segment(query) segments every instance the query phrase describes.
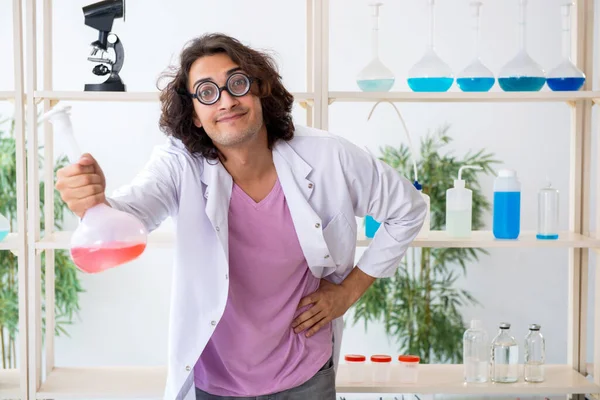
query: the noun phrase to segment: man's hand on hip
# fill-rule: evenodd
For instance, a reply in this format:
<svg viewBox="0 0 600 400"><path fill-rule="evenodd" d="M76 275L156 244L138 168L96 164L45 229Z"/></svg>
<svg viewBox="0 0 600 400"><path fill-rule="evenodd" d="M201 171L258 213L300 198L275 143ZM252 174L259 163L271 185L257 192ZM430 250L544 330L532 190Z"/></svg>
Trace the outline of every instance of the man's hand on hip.
<svg viewBox="0 0 600 400"><path fill-rule="evenodd" d="M308 306L311 306L294 320L292 324L295 333L306 331L306 337L310 337L320 330L325 325L335 319L342 316L365 292L375 279L363 272L356 266L345 280L339 285L334 284L322 278L318 290L302 299L298 305L298 309Z"/></svg>

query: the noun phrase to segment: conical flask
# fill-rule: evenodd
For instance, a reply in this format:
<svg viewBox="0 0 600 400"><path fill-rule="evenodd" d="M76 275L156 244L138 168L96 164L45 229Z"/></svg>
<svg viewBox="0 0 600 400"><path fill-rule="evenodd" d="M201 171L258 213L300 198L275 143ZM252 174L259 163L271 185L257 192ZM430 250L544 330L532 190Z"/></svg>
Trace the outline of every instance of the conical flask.
<svg viewBox="0 0 600 400"><path fill-rule="evenodd" d="M0 241L4 240L8 235L10 231L10 223L8 219L0 213Z"/></svg>
<svg viewBox="0 0 600 400"><path fill-rule="evenodd" d="M463 92L487 92L492 88L495 82L495 78L491 70L484 65L481 60L479 54L479 25L482 2L477 0L475 0L470 3L473 13L473 17L475 44L475 56L472 62L464 69L460 72L457 78L457 84Z"/></svg>
<svg viewBox="0 0 600 400"><path fill-rule="evenodd" d="M574 64L571 59L571 49L570 45L571 37L571 16L570 12L572 3L568 3L561 6L562 20L562 47L563 59L559 65L549 72L547 80L548 87L553 91L577 91L584 85L586 77L584 73L578 68Z"/></svg>
<svg viewBox="0 0 600 400"><path fill-rule="evenodd" d="M516 56L512 59L500 70L498 82L502 90L507 91L540 91L546 82L545 72L542 68L528 53L526 49L526 40L525 36L526 30L526 16L527 0L519 0L519 19L518 23L520 48Z"/></svg>
<svg viewBox="0 0 600 400"><path fill-rule="evenodd" d="M97 273L126 263L135 259L142 254L146 247L147 241L147 231L144 225L133 215L113 208L104 204L99 204L87 210L72 236L70 252L74 264L83 271L89 273ZM76 163L81 155L80 151L74 136L69 115L71 107L56 106L41 118L49 120L53 124L55 131L64 138L68 146L68 158L71 163Z"/></svg>
<svg viewBox="0 0 600 400"><path fill-rule="evenodd" d="M393 86L395 81L395 77L391 70L382 63L379 56L379 8L384 3L376 2L369 5L372 7L372 59L359 73L356 78L357 84L362 91L369 92L389 91Z"/></svg>
<svg viewBox="0 0 600 400"><path fill-rule="evenodd" d="M427 48L423 56L409 71L408 86L415 92L445 92L451 87L454 81L452 70L437 54L434 49L434 35L435 27L434 0L428 0L429 12L429 40Z"/></svg>

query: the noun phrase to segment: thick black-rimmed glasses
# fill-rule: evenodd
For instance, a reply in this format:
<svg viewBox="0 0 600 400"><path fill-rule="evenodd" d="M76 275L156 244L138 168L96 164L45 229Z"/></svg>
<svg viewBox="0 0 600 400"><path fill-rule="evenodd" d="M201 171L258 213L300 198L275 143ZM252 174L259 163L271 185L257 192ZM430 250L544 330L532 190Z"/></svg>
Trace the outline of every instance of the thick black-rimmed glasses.
<svg viewBox="0 0 600 400"><path fill-rule="evenodd" d="M216 103L221 98L221 94L224 90L234 97L240 97L245 95L249 92L254 79L242 73L235 73L229 76L224 86L220 87L214 82L210 81L205 81L198 84L195 90L195 93L188 93L191 97L196 99L201 103L205 105L211 105Z"/></svg>

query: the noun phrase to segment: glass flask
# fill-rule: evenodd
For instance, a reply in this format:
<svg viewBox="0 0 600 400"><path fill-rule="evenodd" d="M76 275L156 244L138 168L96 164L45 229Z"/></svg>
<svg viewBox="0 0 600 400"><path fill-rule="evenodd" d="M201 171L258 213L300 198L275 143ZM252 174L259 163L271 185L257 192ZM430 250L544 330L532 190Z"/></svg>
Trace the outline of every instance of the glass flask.
<svg viewBox="0 0 600 400"><path fill-rule="evenodd" d="M548 87L553 91L577 91L584 85L586 77L584 73L574 65L571 59L571 49L570 45L571 37L571 30L570 25L571 21L570 10L573 3L569 3L561 6L562 20L562 45L563 59L560 64L549 72L547 80Z"/></svg>
<svg viewBox="0 0 600 400"><path fill-rule="evenodd" d="M492 382L505 383L510 383L518 381L518 345L514 337L511 336L510 331L511 324L507 323L500 323L500 333L493 339L491 350L491 357L490 362L491 366L490 377Z"/></svg>
<svg viewBox="0 0 600 400"><path fill-rule="evenodd" d="M389 91L393 86L395 82L395 77L391 70L386 67L381 61L379 57L379 8L384 4L379 2L369 4L372 8L372 59L359 73L356 78L357 84L362 91L368 92Z"/></svg>
<svg viewBox="0 0 600 400"><path fill-rule="evenodd" d="M147 232L145 226L133 215L113 208L105 204L99 204L87 210L72 236L70 246L70 254L75 265L84 272L91 273L97 273L133 260L143 253L146 247L147 239ZM71 163L77 163L81 155L73 134L72 127L69 115L71 106L64 107L57 106L43 116L41 120L49 120L54 126L57 132L63 136L68 146L68 158Z"/></svg>
<svg viewBox="0 0 600 400"><path fill-rule="evenodd" d="M435 29L434 10L435 5L433 0L428 0L429 12L429 34L428 45L424 55L409 71L408 84L412 91L417 92L445 92L451 87L454 81L454 77L451 69L436 53L434 49L434 33Z"/></svg>
<svg viewBox="0 0 600 400"><path fill-rule="evenodd" d="M501 68L499 75L498 82L502 90L507 91L540 91L546 82L545 72L539 64L533 60L526 50L526 18L527 0L519 0L519 18L518 22L519 34L519 44L520 48L516 56Z"/></svg>
<svg viewBox="0 0 600 400"><path fill-rule="evenodd" d="M528 382L544 382L545 349L545 340L540 331L540 325L536 324L532 324L529 328L529 332L525 338L524 371L524 380Z"/></svg>
<svg viewBox="0 0 600 400"><path fill-rule="evenodd" d="M0 215L0 241L4 240L8 235L10 231L10 223L8 219L1 214Z"/></svg>
<svg viewBox="0 0 600 400"><path fill-rule="evenodd" d="M492 88L495 82L495 78L492 72L482 62L479 55L479 33L480 11L483 3L480 1L471 1L470 5L473 12L474 33L475 41L475 56L472 62L464 69L460 72L457 78L457 84L463 92L487 92Z"/></svg>

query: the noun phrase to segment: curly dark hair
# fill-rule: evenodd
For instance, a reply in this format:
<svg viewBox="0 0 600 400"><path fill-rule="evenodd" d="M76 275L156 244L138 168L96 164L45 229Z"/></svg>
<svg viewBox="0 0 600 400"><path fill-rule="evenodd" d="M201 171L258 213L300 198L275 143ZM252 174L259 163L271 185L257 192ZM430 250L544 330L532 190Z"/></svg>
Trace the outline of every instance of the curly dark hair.
<svg viewBox="0 0 600 400"><path fill-rule="evenodd" d="M214 160L219 158L219 153L212 141L203 128L196 127L193 122L194 112L193 103L194 99L188 95L188 85L189 71L193 63L200 57L225 53L248 74L256 79L257 88L253 88L252 93L258 96L261 100L263 119L267 129L269 148L279 139L289 140L293 137L294 131L291 112L294 98L284 87L275 62L269 55L246 46L236 39L221 33L212 33L200 36L188 42L181 53L179 66L171 66L160 76L159 81L166 78L172 78L160 94L161 112L159 123L161 131L181 140L191 154L198 153L208 159Z"/></svg>

